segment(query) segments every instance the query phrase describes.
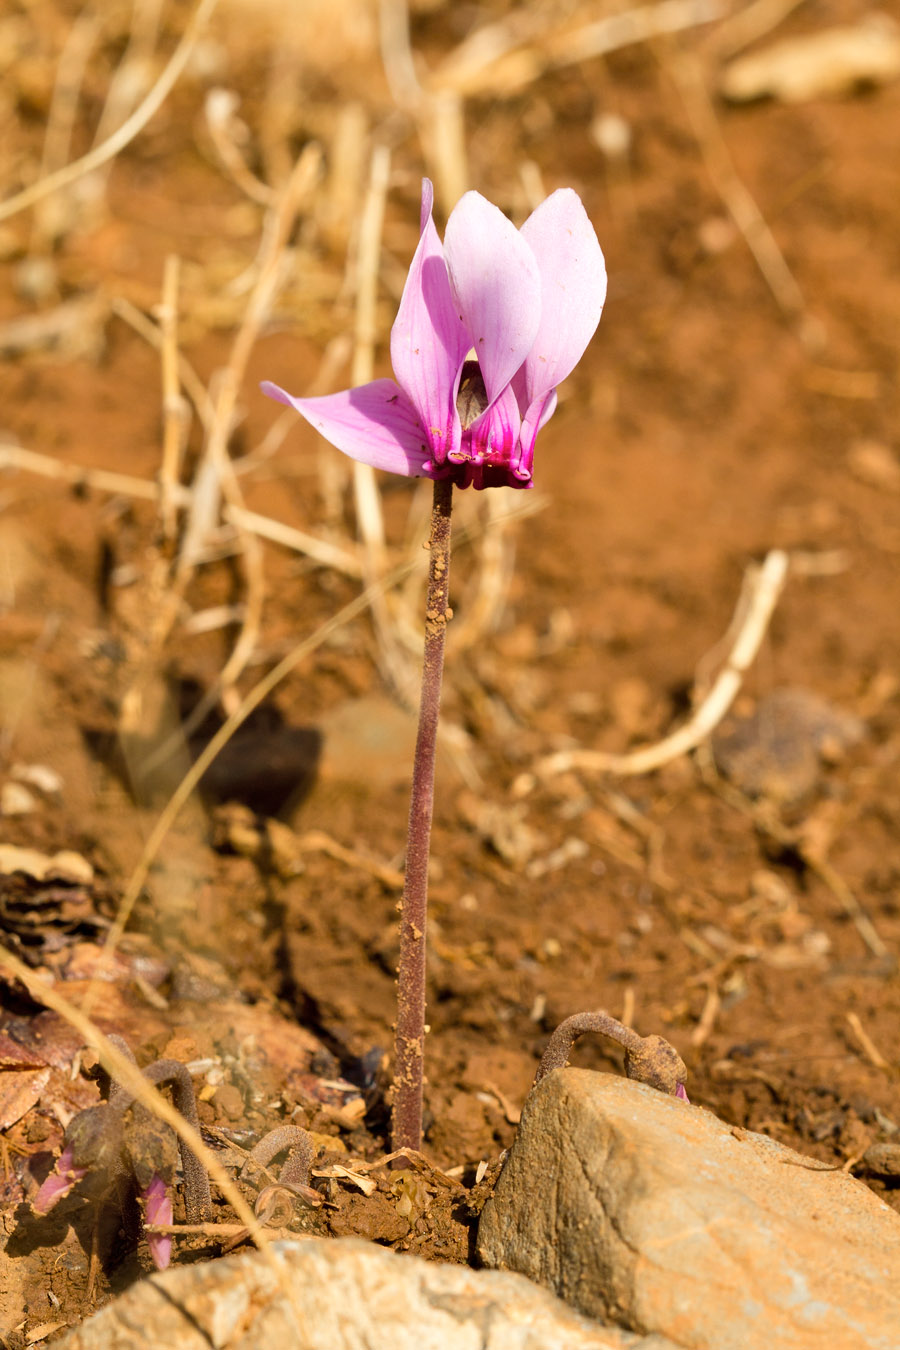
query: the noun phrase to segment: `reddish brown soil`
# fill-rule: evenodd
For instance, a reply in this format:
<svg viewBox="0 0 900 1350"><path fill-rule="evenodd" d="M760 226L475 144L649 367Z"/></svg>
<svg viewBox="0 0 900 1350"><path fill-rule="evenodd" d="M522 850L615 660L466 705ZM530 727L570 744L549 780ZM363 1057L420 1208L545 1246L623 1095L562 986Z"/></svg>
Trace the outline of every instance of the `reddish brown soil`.
<svg viewBox="0 0 900 1350"><path fill-rule="evenodd" d="M504 99L486 87L466 107L471 183L520 218L527 212L518 166L536 162L547 190L569 183L581 193L607 255L611 291L600 329L539 444L536 477L543 510L514 526L516 568L498 627L447 664L446 720L468 732L469 779L446 757L437 786L431 907L426 1155L458 1180L413 1186L406 1204L389 1173L371 1198L330 1179L327 1206L296 1223L465 1261L471 1231L473 1166L507 1147L548 1032L571 1012L601 1006L673 1041L687 1063L692 1101L825 1160L844 1165L900 1127L900 903L900 654L896 315L900 312L900 201L896 149L900 85L839 99L716 109L736 169L770 224L822 338L813 350L784 315L713 186L674 74L680 50L703 50L695 39L572 66ZM390 706L371 620L356 619L288 676L166 838L96 1018L129 1038L139 1058L221 1059L200 1110L244 1146L292 1115L369 1162L385 1150L398 891L362 867L314 848L292 869L264 841L267 814L394 868L402 865L409 764L394 735L342 749L327 729L364 698L376 723ZM169 585L154 503L65 485L19 470L0 481L2 764L46 764L62 776L62 792L0 822L1 842L80 851L101 877L73 924L51 926L36 900L30 959L63 977L59 987L78 1003L100 938L177 773L134 798L127 776L224 665L237 630L174 631L158 662L170 694L168 721L149 703L127 756L116 731ZM182 348L205 382L224 362L244 301L225 284L253 261L263 215L215 166L200 125L203 96L213 82L241 90L255 169L271 169L252 137L277 122L284 150L320 136L328 161L338 109L362 87L370 122L393 147L378 363L415 235L422 154L412 123L392 109L371 49L295 52L304 95L276 111L269 37L227 6L217 73L191 76L111 170L103 209L43 244L57 288L33 303L20 295L31 216L3 224L0 318L43 312L74 293L158 304L166 253L184 259ZM773 771L760 798L717 780L706 753L643 777L533 776L541 756L574 745L622 751L657 739L684 719L698 667L727 632L746 567L775 546L801 554L740 697L742 712L781 686L800 687L863 719L868 733L795 801ZM162 427L158 354L116 314L107 311L98 352L19 350L0 370L3 435L62 463L152 478L159 470ZM4 1343L16 1346L37 1325L74 1322L147 1265L112 1233L89 1289L90 1201L37 1224L26 1206L60 1146L61 1117L96 1098L97 1088L64 1071L79 1040L54 1018L41 1024L43 1063L56 1064L41 1100L5 1130L4 1226L18 1275L0 1315ZM301 267L249 362L233 453L254 449L278 413L256 390L259 378L308 389L327 341L353 326L343 275L347 227L318 222L319 197L297 236ZM266 543L264 616L240 691L359 592L359 582ZM48 4L40 38L21 7L15 85L4 85L6 193L35 172L55 63L71 17ZM313 534L353 537L352 493L342 521L325 520L316 437L299 423L274 458L242 480L248 507ZM243 600L241 558L204 564L187 589L185 613ZM112 31L89 72L72 152L86 150L121 45ZM635 135L629 164L609 167L587 131L598 110L621 114ZM416 44L433 60L466 32L442 8L416 21ZM859 16L854 0L821 0L784 25L798 34ZM13 1040L33 1044L35 1005L7 984L5 1025ZM415 484L384 483L390 539L400 549ZM324 1102L320 1078L360 1083L366 1118ZM475 570L470 550L459 549L451 604L462 623ZM580 1064L620 1072L621 1058L602 1044L581 1043ZM498 843L484 809L496 806L507 830ZM202 445L194 427L185 483ZM899 1209L896 1189L870 1180Z"/></svg>

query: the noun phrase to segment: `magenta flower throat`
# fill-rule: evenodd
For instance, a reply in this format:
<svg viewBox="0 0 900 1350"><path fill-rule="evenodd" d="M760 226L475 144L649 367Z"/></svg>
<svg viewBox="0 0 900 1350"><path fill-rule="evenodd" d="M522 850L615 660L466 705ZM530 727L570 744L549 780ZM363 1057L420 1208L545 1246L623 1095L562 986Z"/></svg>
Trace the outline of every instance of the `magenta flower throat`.
<svg viewBox="0 0 900 1350"><path fill-rule="evenodd" d="M422 193L420 238L390 337L394 376L325 397L295 398L268 381L261 386L269 396L296 409L327 440L353 459L396 474L452 480L457 487L531 486L535 439L556 408L556 386L573 371L598 325L607 289L603 254L580 199L572 189L556 190L517 230L498 208L474 191L465 194L450 214L442 244L432 218L433 186L425 178Z"/></svg>

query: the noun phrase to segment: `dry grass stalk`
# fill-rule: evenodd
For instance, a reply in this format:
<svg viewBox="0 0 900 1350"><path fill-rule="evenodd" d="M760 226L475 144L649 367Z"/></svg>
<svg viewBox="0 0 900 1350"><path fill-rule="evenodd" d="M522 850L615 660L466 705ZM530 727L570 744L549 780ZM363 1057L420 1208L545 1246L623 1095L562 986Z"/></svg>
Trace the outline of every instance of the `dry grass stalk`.
<svg viewBox="0 0 900 1350"><path fill-rule="evenodd" d="M221 167L226 175L252 202L270 209L276 202L275 192L269 185L261 181L249 168L239 147L235 130L236 112L239 101L237 95L229 90L219 88L209 91L204 106L206 126Z"/></svg>
<svg viewBox="0 0 900 1350"><path fill-rule="evenodd" d="M86 1013L78 1008L46 981L46 976L29 968L8 950L0 946L0 963L26 987L35 1001L50 1008L78 1031L87 1046L95 1050L105 1071L143 1106L168 1125L196 1156L237 1215L260 1250L302 1327L304 1322L296 1291L284 1274L275 1253L269 1248L269 1237L214 1152L208 1148L198 1133L160 1091L155 1090L134 1063L114 1045Z"/></svg>
<svg viewBox="0 0 900 1350"><path fill-rule="evenodd" d="M126 323L157 351L162 352L164 342L163 329L126 298L119 295L111 300L110 308L116 316ZM204 428L208 428L212 420L213 412L208 391L188 359L179 350L177 354L178 374L180 382L191 402Z"/></svg>
<svg viewBox="0 0 900 1350"><path fill-rule="evenodd" d="M82 1004L83 1013L88 1014L98 995L103 972L112 959L163 843L174 823L196 790L201 778L219 753L246 719L303 660L369 607L376 591L392 588L401 583L420 562L417 556L398 565L340 609L313 633L298 644L246 694L190 767L157 819L121 898L115 919L108 932L101 957ZM474 530L464 528L457 533L457 548L473 536Z"/></svg>
<svg viewBox="0 0 900 1350"><path fill-rule="evenodd" d="M158 312L161 341L161 364L163 419L163 449L160 476L160 513L164 540L172 540L175 534L176 512L175 490L179 482L180 467L188 425L185 406L180 391L178 365L178 293L180 261L177 255L168 255L165 264L162 303Z"/></svg>
<svg viewBox="0 0 900 1350"><path fill-rule="evenodd" d="M288 237L301 207L311 192L319 173L321 154L318 146L310 144L302 152L288 181L273 208L267 248L259 259L259 274L242 323L235 338L228 363L220 378L212 425L209 429L204 457L215 474L225 500L233 510L244 510L243 495L227 449L234 422L238 396L250 354L268 314L283 272L284 252ZM218 691L235 706L234 684L250 658L259 633L264 595L262 553L256 537L236 522L244 549L246 592L244 621L237 640L217 682Z"/></svg>
<svg viewBox="0 0 900 1350"><path fill-rule="evenodd" d="M97 998L103 971L111 962L153 864L170 829L194 793L205 772L242 723L306 657L316 650L334 634L368 608L376 590L395 585L405 577L413 564L405 563L362 592L294 648L245 695L187 771L157 819L123 894L115 919L108 932L100 961L83 1000L83 1011L89 1012Z"/></svg>
<svg viewBox="0 0 900 1350"><path fill-rule="evenodd" d="M98 16L87 7L74 21L61 51L57 65L53 93L48 114L38 181L45 180L64 166L67 160L85 69L100 32ZM36 212L33 222L30 251L39 250L45 242L52 242L66 209L66 204L59 201L44 204L48 209Z"/></svg>
<svg viewBox="0 0 900 1350"><path fill-rule="evenodd" d="M13 357L41 351L53 353L56 358L69 360L85 357L95 362L101 357L104 346L104 327L110 308L109 303L100 291L91 294L74 296L43 312L20 315L0 323L0 357Z"/></svg>
<svg viewBox="0 0 900 1350"><path fill-rule="evenodd" d="M115 132L85 155L34 183L0 204L0 222L7 219L110 162L140 133L163 104L183 71L200 35L218 0L200 0L179 43L157 80L131 115Z"/></svg>
<svg viewBox="0 0 900 1350"><path fill-rule="evenodd" d="M890 1070L892 1066L883 1056L865 1030L859 1017L855 1012L851 1011L846 1014L846 1020L853 1034L860 1046L866 1058L873 1067L882 1070Z"/></svg>
<svg viewBox="0 0 900 1350"><path fill-rule="evenodd" d="M357 286L354 351L350 381L354 385L370 382L374 375L374 352L377 333L376 306L384 211L390 171L390 152L385 146L376 146L372 155L369 185L361 218L356 268ZM352 466L356 513L363 546L363 574L369 585L376 583L387 567L383 514L375 472L370 466L355 461ZM407 703L415 686L415 671L398 643L386 592L376 592L372 612L377 642L378 663L383 675L402 700Z"/></svg>
<svg viewBox="0 0 900 1350"><path fill-rule="evenodd" d="M422 97L422 89L417 76L410 34L409 0L379 0L378 7L380 46L383 66L391 94L398 107L407 111L414 111L420 104Z"/></svg>
<svg viewBox="0 0 900 1350"><path fill-rule="evenodd" d="M667 63L681 95L713 185L746 242L783 315L796 326L797 333L807 350L814 351L822 347L821 327L808 313L803 295L757 203L737 172L708 92L701 65L695 57L682 53Z"/></svg>
<svg viewBox="0 0 900 1350"><path fill-rule="evenodd" d="M581 749L561 752L539 760L534 770L541 778L573 770L624 775L648 773L692 751L708 737L726 714L739 690L746 672L755 659L788 574L789 555L780 550L771 550L761 566L754 565L746 572L737 611L742 617L730 653L712 687L686 724L659 743L625 754L616 754Z"/></svg>
<svg viewBox="0 0 900 1350"><path fill-rule="evenodd" d="M722 17L725 11L723 0L662 0L659 4L640 6L562 31L558 12L516 12L508 18L475 31L451 53L428 80L428 90L452 90L463 95L483 94L488 87L496 97L518 93L547 70L565 67L668 34L704 25Z"/></svg>
<svg viewBox="0 0 900 1350"><path fill-rule="evenodd" d="M736 55L781 24L805 0L753 0L750 4L723 19L710 36L708 48L718 58L723 60Z"/></svg>
<svg viewBox="0 0 900 1350"><path fill-rule="evenodd" d="M146 501L158 501L159 489L157 484L138 477L100 469L91 469L63 462L17 445L0 445L0 470L19 470L59 481L81 489L85 488ZM333 569L355 579L362 577L362 567L357 557L338 546L276 520L242 508L232 508L226 505L223 510L224 519L264 539L295 551L321 566ZM176 506L183 508L190 504L192 489L176 482L171 488L171 498Z"/></svg>
<svg viewBox="0 0 900 1350"><path fill-rule="evenodd" d="M322 830L306 831L296 839L300 852L322 852L356 870L362 871L376 878L387 888L393 890L402 890L404 882L403 874L395 869L377 861L366 857L355 850L346 848Z"/></svg>

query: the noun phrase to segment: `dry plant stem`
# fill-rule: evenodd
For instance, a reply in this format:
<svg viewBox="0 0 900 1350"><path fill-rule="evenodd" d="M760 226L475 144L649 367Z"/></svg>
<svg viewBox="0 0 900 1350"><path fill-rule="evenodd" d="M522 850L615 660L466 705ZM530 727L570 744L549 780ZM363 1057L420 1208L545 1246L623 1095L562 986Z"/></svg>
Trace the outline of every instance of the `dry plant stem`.
<svg viewBox="0 0 900 1350"><path fill-rule="evenodd" d="M153 482L133 476L100 469L85 469L16 445L0 445L0 470L15 469L56 480L81 489L101 491L148 501L156 501L159 496L159 488ZM362 565L356 557L345 549L270 518L242 508L233 508L226 504L222 514L227 521L260 537L306 556L319 565L337 570L357 580L362 574ZM175 482L171 485L170 498L177 507L190 506L192 489Z"/></svg>
<svg viewBox="0 0 900 1350"><path fill-rule="evenodd" d="M53 986L48 984L44 975L29 968L7 949L0 947L0 968L4 967L24 985L36 1002L52 1009L81 1034L85 1044L96 1050L101 1064L106 1073L151 1112L170 1126L179 1139L200 1158L207 1172L242 1222L250 1228L254 1239L261 1248L265 1246L266 1237L251 1211L214 1152L205 1145L199 1133L163 1095L154 1089L130 1057L100 1030L98 1026Z"/></svg>
<svg viewBox="0 0 900 1350"><path fill-rule="evenodd" d="M0 204L0 221L4 220L91 172L112 159L142 130L162 105L185 67L204 25L215 7L217 0L200 0L194 13L176 49L156 82L129 118L108 138L84 156L36 182Z"/></svg>
<svg viewBox="0 0 900 1350"><path fill-rule="evenodd" d="M160 474L160 510L163 535L168 540L173 539L176 531L176 512L175 490L179 484L180 461L187 429L184 404L180 392L178 364L178 296L180 261L178 255L168 255L165 264L162 303L158 313L161 342L161 373L164 423L163 430L163 453Z"/></svg>
<svg viewBox="0 0 900 1350"><path fill-rule="evenodd" d="M448 619L452 483L448 478L434 483L422 683L419 719L411 793L405 882L401 913L392 1134L392 1149L421 1149L424 1046L428 861L433 810L435 759L446 630Z"/></svg>
<svg viewBox="0 0 900 1350"><path fill-rule="evenodd" d="M808 350L820 345L817 325L810 322L803 295L757 203L737 173L706 85L701 67L696 58L684 54L672 61L670 67L683 101L713 184L747 244L783 315L795 324L800 338Z"/></svg>
<svg viewBox="0 0 900 1350"><path fill-rule="evenodd" d="M595 1032L606 1036L625 1048L625 1074L633 1080L642 1082L669 1095L676 1095L677 1088L685 1083L687 1072L684 1064L672 1046L661 1037L654 1035L642 1037L603 1010L573 1015L560 1024L553 1033L543 1055L534 1080L535 1086L549 1073L566 1065L577 1038L586 1032Z"/></svg>

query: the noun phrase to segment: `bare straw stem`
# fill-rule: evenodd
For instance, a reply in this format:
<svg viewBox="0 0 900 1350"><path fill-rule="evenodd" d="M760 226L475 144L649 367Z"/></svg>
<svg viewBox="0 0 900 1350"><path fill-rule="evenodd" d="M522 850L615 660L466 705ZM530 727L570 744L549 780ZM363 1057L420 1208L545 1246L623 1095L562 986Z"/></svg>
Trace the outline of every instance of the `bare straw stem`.
<svg viewBox="0 0 900 1350"><path fill-rule="evenodd" d="M421 1149L425 1010L426 941L428 865L433 806L435 761L446 631L448 619L452 483L448 478L434 483L422 686L410 805L405 885L401 905L400 944L392 1132L392 1150Z"/></svg>
<svg viewBox="0 0 900 1350"><path fill-rule="evenodd" d="M219 0L200 0L178 45L155 83L125 122L112 134L82 157L41 178L18 193L0 203L0 220L4 220L93 171L117 156L147 124L163 104L185 67L203 27Z"/></svg>

